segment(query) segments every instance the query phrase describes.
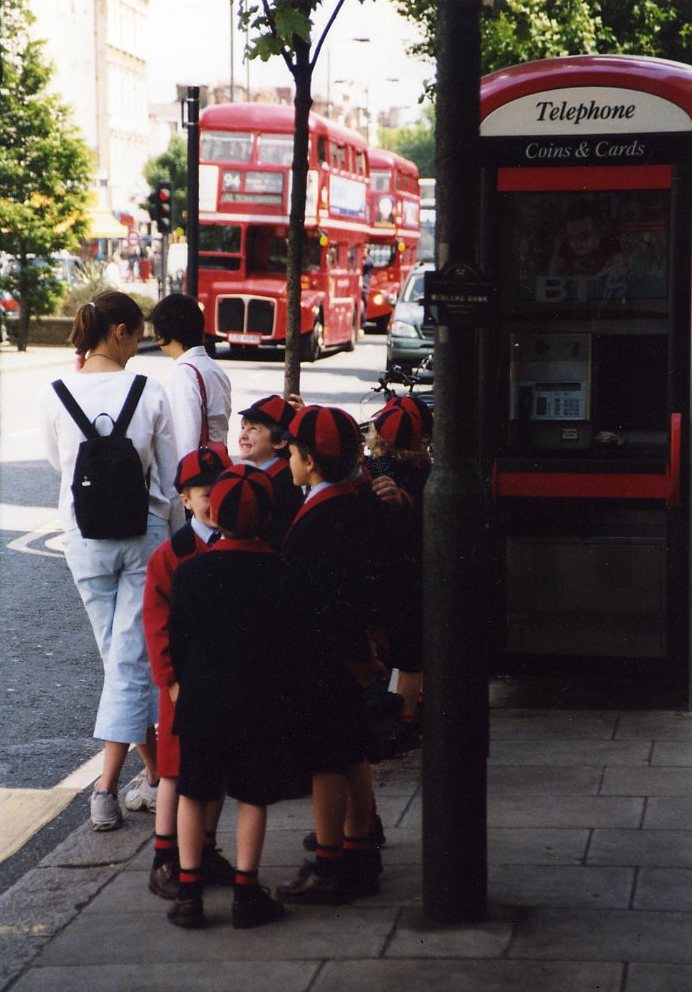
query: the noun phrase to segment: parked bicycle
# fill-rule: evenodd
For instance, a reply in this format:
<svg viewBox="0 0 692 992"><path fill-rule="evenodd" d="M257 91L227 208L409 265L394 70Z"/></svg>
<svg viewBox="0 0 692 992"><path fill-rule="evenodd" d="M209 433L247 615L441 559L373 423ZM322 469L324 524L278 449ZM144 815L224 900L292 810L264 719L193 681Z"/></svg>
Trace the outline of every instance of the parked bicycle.
<svg viewBox="0 0 692 992"><path fill-rule="evenodd" d="M434 409L434 402L432 356L428 355L416 370L410 372L398 365L391 366L378 378L377 383L361 400L361 430L366 431L373 416L391 399L400 395L414 394L428 405L430 409ZM396 388L403 385L401 391Z"/></svg>

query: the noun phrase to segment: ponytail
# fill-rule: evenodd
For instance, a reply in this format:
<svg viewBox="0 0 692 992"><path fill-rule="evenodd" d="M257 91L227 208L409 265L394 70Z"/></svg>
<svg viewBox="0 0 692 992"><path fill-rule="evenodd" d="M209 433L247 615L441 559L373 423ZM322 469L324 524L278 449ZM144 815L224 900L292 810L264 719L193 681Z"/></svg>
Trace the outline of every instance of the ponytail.
<svg viewBox="0 0 692 992"><path fill-rule="evenodd" d="M124 324L129 335L137 332L142 325L144 319L142 311L136 302L126 294L118 291L107 291L98 295L91 301L80 306L75 316L69 341L75 348L78 355L83 355L92 350L107 337L111 326Z"/></svg>

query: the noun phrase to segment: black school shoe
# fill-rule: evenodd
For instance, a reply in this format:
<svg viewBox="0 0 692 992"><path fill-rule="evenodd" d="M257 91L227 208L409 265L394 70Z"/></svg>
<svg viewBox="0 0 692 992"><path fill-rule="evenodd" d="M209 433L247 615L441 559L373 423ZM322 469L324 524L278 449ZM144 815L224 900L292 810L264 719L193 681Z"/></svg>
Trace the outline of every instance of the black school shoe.
<svg viewBox="0 0 692 992"><path fill-rule="evenodd" d="M178 886L177 862L173 860L162 863L158 868L152 868L150 873L148 886L150 891L159 897L166 900L175 900L177 896L179 885Z"/></svg>
<svg viewBox="0 0 692 992"><path fill-rule="evenodd" d="M271 897L269 890L265 887L241 885L236 888L232 909L232 926L237 929L253 928L279 920L285 915L285 910L282 904Z"/></svg>
<svg viewBox="0 0 692 992"><path fill-rule="evenodd" d="M354 898L376 896L380 894L380 875L382 871L382 862L380 853L377 848L366 850L359 850L347 849L344 853L343 875L345 884L354 894Z"/></svg>
<svg viewBox="0 0 692 992"><path fill-rule="evenodd" d="M191 929L197 929L206 926L206 920L203 907L203 900L201 896L186 899L176 898L172 906L167 915L170 922L179 927Z"/></svg>
<svg viewBox="0 0 692 992"><path fill-rule="evenodd" d="M201 868L203 885L215 887L235 887L235 869L231 863L221 855L220 849L205 846L203 850Z"/></svg>
<svg viewBox="0 0 692 992"><path fill-rule="evenodd" d="M292 904L319 905L341 905L354 901L357 895L352 886L348 882L342 865L337 869L333 870L327 875L318 875L315 862L305 861L294 881L277 886L276 897L282 902Z"/></svg>

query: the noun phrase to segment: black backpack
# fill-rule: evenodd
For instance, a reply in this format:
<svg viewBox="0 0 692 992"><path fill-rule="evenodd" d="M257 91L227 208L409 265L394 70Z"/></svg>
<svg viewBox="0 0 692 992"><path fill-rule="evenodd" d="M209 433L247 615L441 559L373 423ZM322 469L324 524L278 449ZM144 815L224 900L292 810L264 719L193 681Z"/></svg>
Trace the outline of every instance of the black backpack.
<svg viewBox="0 0 692 992"><path fill-rule="evenodd" d="M117 539L141 536L146 533L149 503L148 482L145 478L140 457L131 440L125 434L146 383L146 376L136 375L117 420L113 421L109 414L101 413L91 423L61 379L51 383L59 398L86 438L79 447L75 465L72 487L77 524L83 537L97 539ZM96 420L106 415L114 425L109 435L100 435L95 428Z"/></svg>

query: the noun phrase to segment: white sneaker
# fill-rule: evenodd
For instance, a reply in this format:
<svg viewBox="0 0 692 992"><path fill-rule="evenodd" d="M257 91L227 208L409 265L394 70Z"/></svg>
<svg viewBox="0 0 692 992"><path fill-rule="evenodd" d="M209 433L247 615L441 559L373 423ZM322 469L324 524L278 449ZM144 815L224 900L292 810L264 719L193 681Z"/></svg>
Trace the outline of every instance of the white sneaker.
<svg viewBox="0 0 692 992"><path fill-rule="evenodd" d="M154 787L148 783L145 772L132 782L131 787L126 794L125 801L125 805L128 810L133 811L146 810L154 814L156 810L158 783Z"/></svg>
<svg viewBox="0 0 692 992"><path fill-rule="evenodd" d="M93 831L108 831L118 829L122 822L122 814L117 796L105 791L93 790L90 801L90 818Z"/></svg>

